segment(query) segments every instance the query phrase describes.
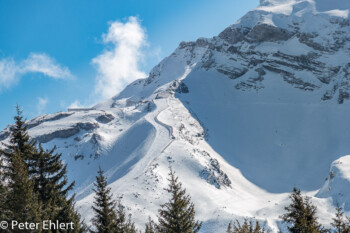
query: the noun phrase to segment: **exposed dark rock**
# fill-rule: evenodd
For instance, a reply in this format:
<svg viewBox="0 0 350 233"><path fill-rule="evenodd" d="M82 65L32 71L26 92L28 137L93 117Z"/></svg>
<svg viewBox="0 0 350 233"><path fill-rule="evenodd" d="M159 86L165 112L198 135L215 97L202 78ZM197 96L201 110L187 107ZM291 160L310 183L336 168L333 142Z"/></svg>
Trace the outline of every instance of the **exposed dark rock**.
<svg viewBox="0 0 350 233"><path fill-rule="evenodd" d="M131 106L135 106L138 102L139 101L136 101L129 99L126 101L126 105L127 107Z"/></svg>
<svg viewBox="0 0 350 233"><path fill-rule="evenodd" d="M110 122L116 118L111 114L107 113L105 114L100 116L96 118L97 121L101 123L106 124Z"/></svg>
<svg viewBox="0 0 350 233"><path fill-rule="evenodd" d="M250 66L256 67L256 66L265 62L265 60L261 59L252 58L249 63L249 65L252 65Z"/></svg>
<svg viewBox="0 0 350 233"><path fill-rule="evenodd" d="M38 142L42 143L46 143L56 138L68 138L80 132L80 130L86 130L86 131L95 129L99 127L97 123L83 122L85 123L78 123L68 128L63 129L59 129L53 132L47 134L41 135L35 138Z"/></svg>
<svg viewBox="0 0 350 233"><path fill-rule="evenodd" d="M226 50L230 53L235 54L240 53L239 47L231 46Z"/></svg>
<svg viewBox="0 0 350 233"><path fill-rule="evenodd" d="M247 68L240 69L238 68L230 70L222 68L217 68L217 70L218 72L223 74L227 76L231 79L236 79L242 76L249 71L248 70Z"/></svg>
<svg viewBox="0 0 350 233"><path fill-rule="evenodd" d="M52 116L48 115L40 116L31 120L27 122L27 126L29 130L30 129L39 125L45 122L59 120L66 117L70 116L74 114L74 112L68 112L70 113L64 112L59 112L61 113L57 113Z"/></svg>
<svg viewBox="0 0 350 233"><path fill-rule="evenodd" d="M154 104L152 102L148 102L145 108L147 112L151 112L154 108Z"/></svg>
<svg viewBox="0 0 350 233"><path fill-rule="evenodd" d="M337 90L338 89L338 85L334 85L331 90L325 91L327 92L323 95L322 100L329 100L333 98L335 94L335 93Z"/></svg>
<svg viewBox="0 0 350 233"><path fill-rule="evenodd" d="M246 81L243 81L237 84L236 84L235 88L241 90L253 90L251 89L258 90L263 88L263 87L261 83L264 79L264 76L266 73L263 68L259 68L255 69L256 73L257 71L258 77L254 78L250 78Z"/></svg>
<svg viewBox="0 0 350 233"><path fill-rule="evenodd" d="M343 104L344 102L345 101L343 100L350 99L350 95L349 91L348 91L341 89L339 91L338 102L339 104Z"/></svg>
<svg viewBox="0 0 350 233"><path fill-rule="evenodd" d="M319 88L319 87L311 83L303 81L301 78L297 78L293 75L284 75L283 77L284 81L285 81L290 84L299 89L305 90L308 91L314 91L314 90Z"/></svg>
<svg viewBox="0 0 350 233"><path fill-rule="evenodd" d="M170 97L172 95L172 91L170 90L166 90L168 91L163 91L159 93L156 95L156 99L161 99Z"/></svg>
<svg viewBox="0 0 350 233"><path fill-rule="evenodd" d="M279 64L285 66L290 67L297 70L308 70L317 73L322 73L322 71L321 70L325 68L327 64L325 64L315 60L318 56L318 55L314 53L310 53L306 55L295 56L287 54L285 54L281 52L278 52L273 54L273 56L279 58L276 60L272 60L271 62Z"/></svg>
<svg viewBox="0 0 350 233"><path fill-rule="evenodd" d="M155 67L153 68L149 74L148 78L145 80L144 85L145 86L151 83L152 83L153 79L154 81L156 77L159 77L161 68L161 63L159 64Z"/></svg>
<svg viewBox="0 0 350 233"><path fill-rule="evenodd" d="M95 133L91 136L91 143L96 145L100 143L98 142L102 140L102 139L100 135Z"/></svg>
<svg viewBox="0 0 350 233"><path fill-rule="evenodd" d="M190 41L192 42L188 42L182 41L179 45L179 49L189 48L187 47L193 48L196 44L197 43Z"/></svg>
<svg viewBox="0 0 350 233"><path fill-rule="evenodd" d="M301 78L296 78L292 73L275 67L268 65L264 65L263 67L268 70L275 73L282 74L280 75L284 78L282 79L296 88L308 91L312 91L319 88L318 86L308 82L303 81Z"/></svg>
<svg viewBox="0 0 350 233"><path fill-rule="evenodd" d="M71 128L61 129L60 129L51 133L42 135L38 137L34 138L39 142L42 143L46 143L56 138L68 138L76 134L80 131L78 127L69 127Z"/></svg>
<svg viewBox="0 0 350 233"><path fill-rule="evenodd" d="M189 93L189 90L187 86L184 82L181 82L178 86L178 88L176 90L177 93L186 93L184 94Z"/></svg>
<svg viewBox="0 0 350 233"><path fill-rule="evenodd" d="M5 129L6 130L1 131L0 134L0 141L4 140L10 136L11 135L10 131Z"/></svg>
<svg viewBox="0 0 350 233"><path fill-rule="evenodd" d="M215 66L215 61L213 57L213 53L210 49L204 58L203 56L203 59L205 59L202 63L201 67L207 70L210 69L210 68Z"/></svg>
<svg viewBox="0 0 350 233"><path fill-rule="evenodd" d="M249 29L247 28L233 28L229 27L224 30L224 31L220 33L218 37L222 39L231 44L234 44L238 42L243 40L245 35L249 32Z"/></svg>
<svg viewBox="0 0 350 233"><path fill-rule="evenodd" d="M330 67L323 70L323 73L320 69L320 71L316 76L322 83L326 84L330 84L330 82L336 78L336 76L340 70L342 68L339 66L337 67Z"/></svg>
<svg viewBox="0 0 350 233"><path fill-rule="evenodd" d="M264 42L285 41L289 39L293 36L293 33L281 28L266 24L259 24L255 26L254 26L250 32L249 32L245 38L250 42L255 42L259 43Z"/></svg>
<svg viewBox="0 0 350 233"><path fill-rule="evenodd" d="M303 43L312 48L316 50L323 51L328 51L328 49L322 45L321 45L317 43L312 40L313 38L317 37L317 35L304 33L302 33L298 34L298 35L300 43Z"/></svg>
<svg viewBox="0 0 350 233"><path fill-rule="evenodd" d="M85 122L80 122L76 124L76 128L77 127L80 129L88 131L88 130L92 130L100 127L99 126L97 123Z"/></svg>
<svg viewBox="0 0 350 233"><path fill-rule="evenodd" d="M85 159L84 158L84 155L75 155L74 158L76 160L80 159L81 160Z"/></svg>
<svg viewBox="0 0 350 233"><path fill-rule="evenodd" d="M231 187L231 181L228 177L226 173L225 173L220 169L220 165L218 161L215 159L212 158L211 157L209 166L200 172L200 176L204 179L209 183L213 185L217 188L220 189L222 186Z"/></svg>
<svg viewBox="0 0 350 233"><path fill-rule="evenodd" d="M203 38L199 38L198 40L197 38L196 45L196 46L201 47L206 47L210 45L210 43L208 42L209 41Z"/></svg>

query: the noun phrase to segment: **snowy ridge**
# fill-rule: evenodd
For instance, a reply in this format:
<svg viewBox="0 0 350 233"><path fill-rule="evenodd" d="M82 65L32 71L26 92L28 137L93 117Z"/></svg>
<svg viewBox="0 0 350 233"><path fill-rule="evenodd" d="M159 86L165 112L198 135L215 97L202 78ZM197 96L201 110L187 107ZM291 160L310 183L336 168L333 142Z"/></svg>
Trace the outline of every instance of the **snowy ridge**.
<svg viewBox="0 0 350 233"><path fill-rule="evenodd" d="M312 197L313 203L318 207L320 221L327 226L335 210L334 206L337 202L349 211L350 195L349 156L338 157L349 153L350 123L347 118L350 114L350 30L349 15L350 3L345 0L262 0L260 6L249 12L214 38L200 38L194 42L182 42L174 52L152 69L148 78L133 82L113 98L87 109L74 109L70 111L40 116L28 122L29 134L49 148L56 144L68 166L69 178L76 181L77 204L80 212L89 224L93 214L91 207L93 196L91 189L99 165L104 169L115 197L120 196L134 219L138 228L142 229L149 216L155 219L159 206L168 199L163 189L167 186L168 167L171 165L195 203L198 218L204 222L202 233L225 232L228 222L234 218L255 217L274 232L287 229L281 223L279 218L288 202L288 193L296 185ZM0 133L0 146L4 147L8 142L9 126Z"/></svg>
<svg viewBox="0 0 350 233"><path fill-rule="evenodd" d="M316 196L322 198L333 197L334 206L338 204L348 211L350 210L350 197L349 193L350 175L350 155L344 156L337 160L332 163L330 170L329 175L323 187L319 191Z"/></svg>

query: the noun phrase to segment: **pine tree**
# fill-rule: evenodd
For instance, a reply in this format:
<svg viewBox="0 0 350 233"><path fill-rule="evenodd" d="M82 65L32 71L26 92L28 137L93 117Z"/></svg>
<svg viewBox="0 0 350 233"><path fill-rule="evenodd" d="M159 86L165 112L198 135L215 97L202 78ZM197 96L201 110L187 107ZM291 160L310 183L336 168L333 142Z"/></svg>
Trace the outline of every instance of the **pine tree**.
<svg viewBox="0 0 350 233"><path fill-rule="evenodd" d="M97 230L91 232L102 233L117 232L117 226L116 203L113 199L110 188L107 187L107 180L103 174L101 167L100 167L98 172L98 176L96 178L96 182L94 183L95 189L94 188L95 195L95 199L93 209L95 213L95 216L93 220L93 224Z"/></svg>
<svg viewBox="0 0 350 233"><path fill-rule="evenodd" d="M86 229L85 223L81 222L80 216L75 209L74 195L68 198L69 192L73 189L75 182L69 183L67 177L67 165L64 165L61 158L62 154L55 153L56 147L50 150L44 150L40 144L36 154L32 157L30 169L31 177L34 182L34 190L38 195L39 199L42 203L44 207L44 212L46 219L68 223L73 222L74 224L74 229L68 229L64 232L80 233Z"/></svg>
<svg viewBox="0 0 350 233"><path fill-rule="evenodd" d="M55 217L60 210L62 206L62 202L71 202L67 197L68 196L68 192L72 190L75 182L68 184L67 175L66 177L67 169L67 165L64 165L61 158L61 154L54 154L56 148L55 147L51 150L44 150L40 144L39 149L35 155L32 160L30 172L31 173L31 177L34 182L34 190L45 207L45 211L53 221Z"/></svg>
<svg viewBox="0 0 350 233"><path fill-rule="evenodd" d="M80 216L75 209L75 205L74 198L75 200L75 196L74 194L71 198L64 197L60 196L60 201L55 205L60 207L57 214L54 219L58 220L59 222L68 223L72 222L74 227L74 229L60 230L60 233L62 232L69 233L82 233L86 232L87 228L87 227L83 221L82 222Z"/></svg>
<svg viewBox="0 0 350 233"><path fill-rule="evenodd" d="M157 233L157 226L151 218L149 216L149 220L145 225L145 233Z"/></svg>
<svg viewBox="0 0 350 233"><path fill-rule="evenodd" d="M136 233L137 231L134 224L131 220L131 217L126 218L125 208L121 205L120 201L118 201L116 215L117 216L116 221L117 224L116 227L117 228L116 233Z"/></svg>
<svg viewBox="0 0 350 233"><path fill-rule="evenodd" d="M137 231L130 217L126 219L126 216L124 208L119 201L117 202L113 200L113 196L111 193L111 189L107 187L107 180L103 173L102 169L99 167L98 175L94 184L95 188L94 190L95 194L95 199L93 209L95 213L95 216L93 220L93 224L97 231L92 231L90 232L103 233L136 233Z"/></svg>
<svg viewBox="0 0 350 233"><path fill-rule="evenodd" d="M195 233L199 231L201 227L202 223L195 220L195 213L194 204L192 203L189 195L186 195L186 190L182 188L182 184L178 181L178 177L175 177L175 174L170 167L169 180L170 184L166 191L171 194L171 199L166 203L161 206L163 208L159 210L159 215L158 219L159 221L158 230L163 233Z"/></svg>
<svg viewBox="0 0 350 233"><path fill-rule="evenodd" d="M335 233L350 233L350 227L349 222L347 223L344 218L344 213L342 207L341 207L338 205L336 209L336 214L335 218L331 219L334 221L331 224L335 229L336 230Z"/></svg>
<svg viewBox="0 0 350 233"><path fill-rule="evenodd" d="M10 212L8 211L8 207L6 206L7 202L8 193L7 191L7 187L5 187L4 174L3 176L2 170L0 167L0 220L5 221L9 221L8 217L10 216ZM0 160L0 164L2 164L2 160Z"/></svg>
<svg viewBox="0 0 350 233"><path fill-rule="evenodd" d="M243 224L239 224L241 223L237 220L234 222L230 222L228 226L227 233L264 233L266 232L263 226L262 228L257 220L255 223L253 221L249 221L246 219L245 219Z"/></svg>
<svg viewBox="0 0 350 233"><path fill-rule="evenodd" d="M18 150L24 157L24 161L29 164L28 160L30 160L31 159L33 155L33 151L35 151L35 146L36 142L33 140L31 140L28 134L27 130L28 128L22 115L22 111L19 106L18 104L16 107L16 113L18 113L14 116L15 124L11 129L11 136L10 143L11 143L10 147L10 151Z"/></svg>
<svg viewBox="0 0 350 233"><path fill-rule="evenodd" d="M35 145L36 144L34 140L30 140L30 138L27 132L27 126L23 119L22 112L17 104L16 109L17 114L14 118L15 124L9 128L11 133L10 138L10 144L6 150L1 150L0 153L4 159L4 164L8 164L2 166L5 172L6 176L14 172L11 167L6 165L11 164L12 158L16 152L23 156L23 160L26 164L28 172L32 163L31 160L37 152ZM30 176L30 171L29 174Z"/></svg>
<svg viewBox="0 0 350 233"><path fill-rule="evenodd" d="M9 165L11 171L16 171L9 174L9 184L8 182L9 193L6 205L10 213L11 220L15 220L19 222L30 222L34 223L41 222L40 218L41 214L41 207L38 199L36 195L33 191L33 182L29 179L28 170L23 158L24 157L17 149L12 156L11 161ZM24 231L15 228L13 232L22 232Z"/></svg>
<svg viewBox="0 0 350 233"><path fill-rule="evenodd" d="M232 220L229 224L226 232L228 233L232 233L233 231L233 225Z"/></svg>
<svg viewBox="0 0 350 233"><path fill-rule="evenodd" d="M281 216L283 222L291 224L287 227L291 233L316 233L327 232L321 225L318 221L316 215L317 209L310 201L309 197L302 198L301 191L294 187L293 192L290 196L292 202L289 206L285 207L286 213Z"/></svg>
<svg viewBox="0 0 350 233"><path fill-rule="evenodd" d="M19 222L40 222L41 210L41 205L35 192L33 192L33 183L30 179L28 165L27 165L32 157L35 150L35 142L31 141L27 133L27 127L23 119L22 112L18 105L16 108L17 114L14 118L16 123L10 128L11 132L10 145L6 150L0 150L0 155L4 160L1 165L1 169L4 173L4 178L6 181L6 190L7 188L5 199L5 209L7 220L15 220ZM14 229L13 232L19 232L19 229Z"/></svg>

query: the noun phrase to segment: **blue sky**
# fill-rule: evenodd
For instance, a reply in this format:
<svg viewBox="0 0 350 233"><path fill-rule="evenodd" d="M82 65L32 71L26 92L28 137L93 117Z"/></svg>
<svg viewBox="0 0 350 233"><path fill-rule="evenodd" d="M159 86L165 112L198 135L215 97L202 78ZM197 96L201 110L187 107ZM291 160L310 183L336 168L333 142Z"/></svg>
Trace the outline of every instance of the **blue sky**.
<svg viewBox="0 0 350 233"><path fill-rule="evenodd" d="M188 41L195 40L200 37L211 37L216 35L229 25L233 23L247 12L258 5L258 0L178 0L174 1L166 0L109 0L93 1L63 0L59 1L51 0L41 0L21 1L0 1L0 128L4 128L8 124L13 122L14 108L17 102L22 106L25 116L29 119L44 113L52 113L66 110L68 106L90 105L108 98L124 86L136 76L143 77L163 58L171 53L181 41Z"/></svg>

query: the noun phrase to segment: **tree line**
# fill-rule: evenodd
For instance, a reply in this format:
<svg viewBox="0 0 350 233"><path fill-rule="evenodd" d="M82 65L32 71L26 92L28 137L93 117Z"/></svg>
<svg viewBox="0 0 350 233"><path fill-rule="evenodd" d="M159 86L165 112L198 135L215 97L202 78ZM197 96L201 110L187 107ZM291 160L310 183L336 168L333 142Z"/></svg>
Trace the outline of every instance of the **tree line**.
<svg viewBox="0 0 350 233"><path fill-rule="evenodd" d="M95 233L141 233L136 228L131 216L126 213L126 208L119 199L115 200L107 183L107 179L100 167L93 188L95 194L92 206L94 217L92 221L92 227L88 228L75 209L74 195L68 195L74 186L74 182L69 182L67 178L67 166L62 162L61 155L55 152L55 147L50 150L45 149L29 137L20 107L16 106L17 114L14 118L15 123L11 128L10 144L8 148L0 151L1 164L0 175L0 221L39 222L46 220L58 221L64 223L72 223L75 228L63 229L44 229L41 224L39 228L28 231L34 233L38 232L59 233L57 232L78 233L88 232ZM172 168L170 168L168 180L169 184L166 190L171 198L158 209L157 222L149 218L145 226L144 233L198 233L203 223L195 219L195 207ZM336 214L331 223L333 230L327 229L321 224L316 216L317 208L311 202L309 197L303 197L299 189L295 188L290 196L291 204L285 208L286 213L279 217L286 224L288 231L292 233L350 233L350 218L345 216L342 208L338 206ZM227 228L226 233L263 233L270 232L259 221L246 219L239 221L237 219L230 222ZM0 229L0 232L28 232L16 227L12 229Z"/></svg>
<svg viewBox="0 0 350 233"><path fill-rule="evenodd" d="M189 195L186 195L186 190L182 188L182 185L170 167L169 180L169 186L166 190L171 194L170 200L161 207L158 212L158 225L150 218L145 227L145 233L198 233L203 223L195 220L195 211L194 206ZM286 213L279 217L287 226L288 232L293 233L350 233L350 217L345 216L342 207L338 206L336 214L331 223L333 229L327 229L319 222L316 216L317 212L317 207L312 204L309 197L302 195L300 189L294 188L292 193L289 197L291 201L290 205L284 208ZM134 233L138 232L135 228L130 218L125 223L125 213L120 210L120 202L118 203L117 211L115 211L115 203L112 199L109 188L107 188L107 183L102 171L100 170L95 185L97 189L95 188L96 198L94 210L96 215L93 223L97 230L96 233L110 233L114 232L121 233ZM271 232L265 226L257 221L245 219L241 222L236 219L230 222L226 231L228 233L266 233ZM110 200L102 203L101 200ZM111 213L104 215L100 213ZM124 230L114 230L117 229L123 229L124 226Z"/></svg>
<svg viewBox="0 0 350 233"><path fill-rule="evenodd" d="M17 114L14 118L15 123L11 128L10 144L7 149L0 151L1 164L0 175L0 220L10 223L13 221L20 223L40 223L47 219L56 222L71 223L75 226L65 230L51 229L45 230L41 224L29 230L31 232L59 232L80 233L85 232L87 228L80 218L74 206L74 195L70 196L68 193L74 188L74 182L69 182L67 178L67 166L62 161L60 154L55 153L55 147L50 150L46 150L29 137L26 125L19 106L16 106ZM19 225L13 228L1 229L2 232L25 232Z"/></svg>

